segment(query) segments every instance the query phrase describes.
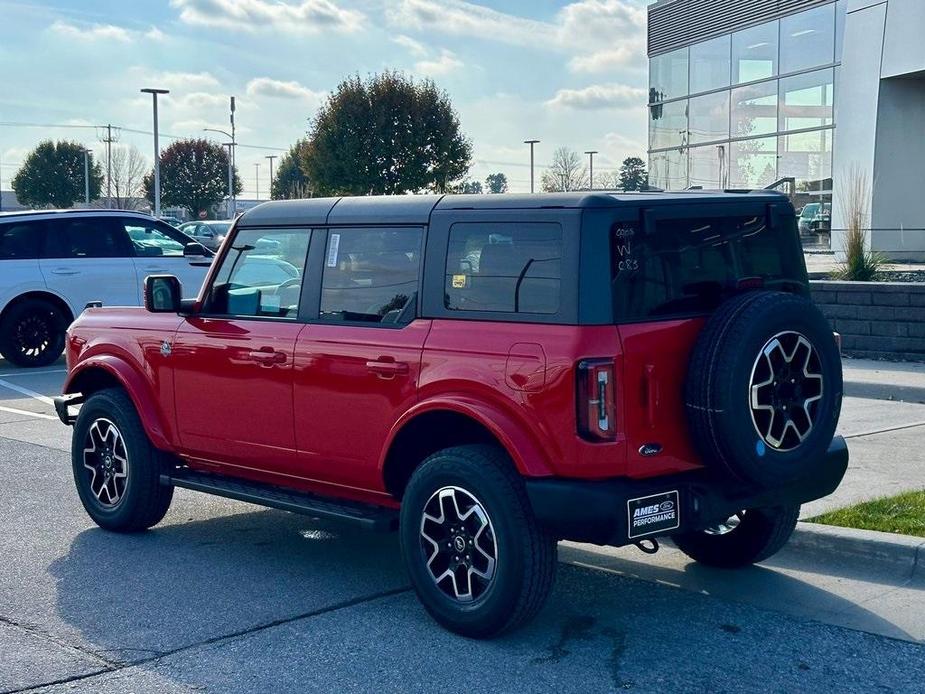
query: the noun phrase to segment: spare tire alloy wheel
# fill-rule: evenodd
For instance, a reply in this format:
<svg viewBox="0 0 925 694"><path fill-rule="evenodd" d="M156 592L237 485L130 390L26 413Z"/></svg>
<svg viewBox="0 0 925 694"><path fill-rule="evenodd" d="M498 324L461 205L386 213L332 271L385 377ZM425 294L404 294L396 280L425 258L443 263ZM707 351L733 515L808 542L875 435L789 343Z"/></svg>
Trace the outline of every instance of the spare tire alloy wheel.
<svg viewBox="0 0 925 694"><path fill-rule="evenodd" d="M778 451L789 451L798 447L811 433L815 423L817 403L822 399L824 383L819 356L810 341L802 333L787 331L774 335L765 345L756 359L752 370L750 382L750 404L752 421L762 443Z"/></svg>
<svg viewBox="0 0 925 694"><path fill-rule="evenodd" d="M420 544L428 572L436 585L447 597L463 603L469 603L484 595L492 583L498 558L494 529L485 507L473 494L459 487L447 486L435 491L425 504L420 525Z"/></svg>
<svg viewBox="0 0 925 694"><path fill-rule="evenodd" d="M118 506L124 496L128 480L129 468L128 454L122 434L110 419L100 418L94 421L87 430L83 452L83 465L89 480L89 487L99 505L106 509L112 509Z"/></svg>

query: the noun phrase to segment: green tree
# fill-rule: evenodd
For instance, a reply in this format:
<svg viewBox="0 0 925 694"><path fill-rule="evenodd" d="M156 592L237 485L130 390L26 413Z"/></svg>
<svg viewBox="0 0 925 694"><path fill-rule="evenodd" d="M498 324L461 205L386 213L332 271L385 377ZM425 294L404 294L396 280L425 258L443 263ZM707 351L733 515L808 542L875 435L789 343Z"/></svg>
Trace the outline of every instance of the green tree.
<svg viewBox="0 0 925 694"><path fill-rule="evenodd" d="M455 182L464 177L471 165L472 143L462 134L458 117L447 94L429 80L418 82L399 73L387 72L363 80L358 76L349 77L335 89L313 120L304 169L318 194L376 195L428 191L444 192Z"/></svg>
<svg viewBox="0 0 925 694"><path fill-rule="evenodd" d="M228 152L221 146L203 139L177 140L163 151L160 158L160 172L161 206L186 208L193 217L217 204L228 196ZM147 200L154 202L153 171L145 176L144 187ZM235 195L240 194L243 186L236 170L234 176Z"/></svg>
<svg viewBox="0 0 925 694"><path fill-rule="evenodd" d="M12 180L12 187L19 201L26 205L39 208L49 206L68 208L85 199L84 147L78 143L65 141L53 142L49 140L40 143L27 157L23 165ZM90 199L94 200L100 197L103 176L101 167L90 155L89 182Z"/></svg>
<svg viewBox="0 0 925 694"><path fill-rule="evenodd" d="M483 194L483 188L481 182L467 179L454 186L451 186L448 192L459 194Z"/></svg>
<svg viewBox="0 0 925 694"><path fill-rule="evenodd" d="M646 189L648 185L648 176L645 163L640 157L627 157L623 162L619 170L618 187L625 191L638 191Z"/></svg>
<svg viewBox="0 0 925 694"><path fill-rule="evenodd" d="M500 172L487 175L485 182L485 186L488 193L495 194L506 193L508 190L508 182L505 174Z"/></svg>
<svg viewBox="0 0 925 694"><path fill-rule="evenodd" d="M304 139L295 143L286 154L281 157L272 183L271 194L271 199L298 199L310 197L312 193L310 180L303 170L308 148L308 141Z"/></svg>

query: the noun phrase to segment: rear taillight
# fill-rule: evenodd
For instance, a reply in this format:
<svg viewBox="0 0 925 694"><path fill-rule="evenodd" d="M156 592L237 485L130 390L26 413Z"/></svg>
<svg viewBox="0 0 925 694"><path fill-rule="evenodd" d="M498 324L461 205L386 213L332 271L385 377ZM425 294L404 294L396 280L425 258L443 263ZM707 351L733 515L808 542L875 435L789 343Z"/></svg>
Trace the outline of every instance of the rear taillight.
<svg viewBox="0 0 925 694"><path fill-rule="evenodd" d="M579 435L591 441L613 441L616 436L614 368L613 359L588 359L577 363L577 426Z"/></svg>

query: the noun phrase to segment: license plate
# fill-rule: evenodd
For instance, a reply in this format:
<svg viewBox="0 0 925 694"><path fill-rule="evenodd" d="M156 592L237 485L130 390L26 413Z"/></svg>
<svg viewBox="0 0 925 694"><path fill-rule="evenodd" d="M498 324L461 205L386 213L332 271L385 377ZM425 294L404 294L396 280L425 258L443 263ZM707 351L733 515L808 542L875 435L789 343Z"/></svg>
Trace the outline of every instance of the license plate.
<svg viewBox="0 0 925 694"><path fill-rule="evenodd" d="M627 500L628 518L628 538L634 538L659 533L678 528L680 524L679 494L676 490L633 499Z"/></svg>

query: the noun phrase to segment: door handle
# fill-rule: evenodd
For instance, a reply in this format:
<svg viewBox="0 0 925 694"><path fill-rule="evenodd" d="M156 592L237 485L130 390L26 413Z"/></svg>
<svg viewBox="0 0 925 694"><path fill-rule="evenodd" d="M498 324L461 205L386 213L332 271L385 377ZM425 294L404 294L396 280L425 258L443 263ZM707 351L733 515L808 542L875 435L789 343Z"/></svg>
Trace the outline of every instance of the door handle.
<svg viewBox="0 0 925 694"><path fill-rule="evenodd" d="M269 366L286 363L287 357L285 353L269 349L264 350L253 350L248 353L248 358L265 366Z"/></svg>
<svg viewBox="0 0 925 694"><path fill-rule="evenodd" d="M392 377L402 374L407 374L409 371L408 363L382 359L377 360L366 361L366 366L369 371L381 377Z"/></svg>
<svg viewBox="0 0 925 694"><path fill-rule="evenodd" d="M65 268L58 268L51 270L52 274L64 276L71 276L75 275L80 274L80 270L72 270Z"/></svg>

